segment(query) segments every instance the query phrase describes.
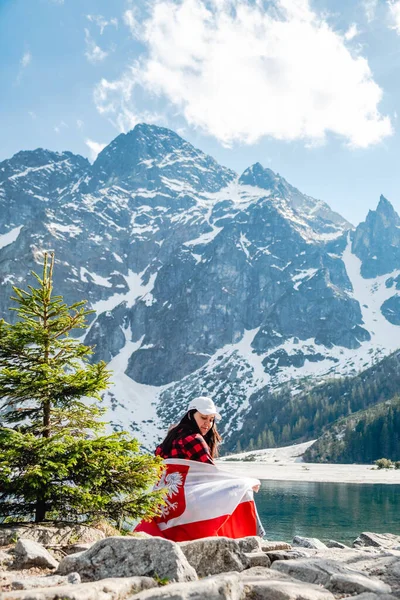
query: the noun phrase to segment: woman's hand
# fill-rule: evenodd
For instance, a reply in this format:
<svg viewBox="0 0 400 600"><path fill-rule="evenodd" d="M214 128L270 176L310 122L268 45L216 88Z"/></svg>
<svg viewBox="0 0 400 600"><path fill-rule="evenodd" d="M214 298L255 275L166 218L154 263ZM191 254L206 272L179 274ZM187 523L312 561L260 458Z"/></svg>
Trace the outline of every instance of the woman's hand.
<svg viewBox="0 0 400 600"><path fill-rule="evenodd" d="M258 484L252 487L253 491L257 493L258 492L260 488L260 484Z"/></svg>

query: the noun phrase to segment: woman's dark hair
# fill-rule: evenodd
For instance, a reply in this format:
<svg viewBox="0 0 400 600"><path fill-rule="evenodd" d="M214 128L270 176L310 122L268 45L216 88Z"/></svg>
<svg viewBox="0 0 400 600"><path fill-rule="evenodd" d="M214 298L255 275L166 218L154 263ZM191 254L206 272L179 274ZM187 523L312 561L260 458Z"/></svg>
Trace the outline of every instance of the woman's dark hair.
<svg viewBox="0 0 400 600"><path fill-rule="evenodd" d="M159 447L164 455L169 455L172 448L173 441L179 437L183 437L190 434L198 433L202 435L194 418L194 415L197 411L197 409L192 409L186 413L179 423L170 430L164 440ZM218 445L221 443L222 439L217 430L216 424L214 419L213 425L204 437L206 442L209 447L211 457L214 458L218 456Z"/></svg>

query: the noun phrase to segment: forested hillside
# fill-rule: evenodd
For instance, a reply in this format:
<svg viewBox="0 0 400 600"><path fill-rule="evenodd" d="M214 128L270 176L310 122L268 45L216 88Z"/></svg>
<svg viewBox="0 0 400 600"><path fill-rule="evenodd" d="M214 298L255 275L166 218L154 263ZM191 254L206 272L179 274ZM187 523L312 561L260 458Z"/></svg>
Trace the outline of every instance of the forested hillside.
<svg viewBox="0 0 400 600"><path fill-rule="evenodd" d="M318 437L338 419L390 399L400 392L400 351L398 351L354 377L332 379L316 387L311 387L309 383L305 382L301 391L295 394L288 387L278 394L272 394L262 390L253 397L254 403L241 432L241 442L235 446L234 440L228 450L235 451L255 449L304 441Z"/></svg>
<svg viewBox="0 0 400 600"><path fill-rule="evenodd" d="M371 463L380 458L387 458L396 461L400 460L400 396L396 396L392 399L339 420L326 432L306 451L304 458L306 462L365 463Z"/></svg>

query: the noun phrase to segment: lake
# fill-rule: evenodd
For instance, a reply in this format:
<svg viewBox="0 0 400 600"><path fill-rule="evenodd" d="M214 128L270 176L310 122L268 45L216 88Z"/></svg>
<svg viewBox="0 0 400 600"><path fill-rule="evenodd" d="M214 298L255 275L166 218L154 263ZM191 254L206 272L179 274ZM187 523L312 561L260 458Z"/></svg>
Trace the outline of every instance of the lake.
<svg viewBox="0 0 400 600"><path fill-rule="evenodd" d="M260 517L266 531L266 539L291 542L295 535L318 538L322 540L333 539L349 545L363 531L379 533L391 533L400 535L400 485L305 482L294 482L263 480L258 494L254 494Z"/></svg>

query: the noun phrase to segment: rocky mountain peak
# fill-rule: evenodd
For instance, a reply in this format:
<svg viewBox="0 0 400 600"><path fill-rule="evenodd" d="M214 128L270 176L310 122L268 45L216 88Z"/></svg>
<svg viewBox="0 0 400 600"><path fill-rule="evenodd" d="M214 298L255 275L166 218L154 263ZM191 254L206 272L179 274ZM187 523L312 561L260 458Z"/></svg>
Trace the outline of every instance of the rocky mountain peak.
<svg viewBox="0 0 400 600"><path fill-rule="evenodd" d="M376 211L369 211L365 221L359 224L354 235L352 248L354 253L362 260L361 272L364 277L374 277L392 272L398 263L400 256L400 218L390 202L381 194Z"/></svg>
<svg viewBox="0 0 400 600"><path fill-rule="evenodd" d="M87 169L90 165L89 161L80 155L76 155L68 151L56 152L41 148L33 150L27 150L18 152L11 158L0 163L0 182L9 179L10 177L30 174L45 168L50 169L61 164L68 164L70 168Z"/></svg>
<svg viewBox="0 0 400 600"><path fill-rule="evenodd" d="M128 182L136 187L145 187L153 189L162 187L172 179L185 182L185 186L212 192L217 191L226 185L237 176L234 172L221 166L212 158L194 147L174 132L163 127L141 123L136 125L134 129L125 134L121 134L106 147L98 156L93 166L92 187L103 187Z"/></svg>
<svg viewBox="0 0 400 600"><path fill-rule="evenodd" d="M396 222L400 220L399 217L390 201L386 199L383 195L380 195L380 199L376 210L376 214L384 218L392 219Z"/></svg>
<svg viewBox="0 0 400 600"><path fill-rule="evenodd" d="M276 190L278 185L283 182L286 183L286 181L269 168L265 168L258 162L244 171L239 180L239 184L255 186L267 190Z"/></svg>

